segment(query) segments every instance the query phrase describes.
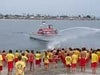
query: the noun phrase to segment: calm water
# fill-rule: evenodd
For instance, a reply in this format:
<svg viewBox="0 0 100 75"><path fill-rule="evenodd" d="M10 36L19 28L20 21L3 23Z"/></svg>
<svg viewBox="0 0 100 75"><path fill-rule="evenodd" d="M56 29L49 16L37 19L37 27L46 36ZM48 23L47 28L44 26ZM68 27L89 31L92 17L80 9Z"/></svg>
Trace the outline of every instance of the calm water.
<svg viewBox="0 0 100 75"><path fill-rule="evenodd" d="M41 41L33 40L29 38L29 34L32 32L36 32L38 28L39 28L42 21L38 20L33 20L35 21L29 20L0 20L0 47L1 51L3 49L7 50L10 49L16 50L17 49L23 49L21 50L30 49L37 49L39 50L47 48L62 47L83 47L92 48L90 47L95 48L100 48L100 21L68 21L64 20L60 21L59 20L55 21L57 20L52 20L46 21L47 24L51 24L54 25L55 28L58 29L59 33L60 36L61 34L61 37L52 38L55 40L53 41L48 43L46 42Z"/></svg>

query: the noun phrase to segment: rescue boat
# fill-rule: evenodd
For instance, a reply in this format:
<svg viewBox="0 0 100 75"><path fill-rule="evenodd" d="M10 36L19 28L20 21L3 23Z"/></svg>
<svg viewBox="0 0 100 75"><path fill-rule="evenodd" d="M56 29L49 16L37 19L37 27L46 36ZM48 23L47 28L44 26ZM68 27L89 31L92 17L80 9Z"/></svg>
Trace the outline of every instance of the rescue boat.
<svg viewBox="0 0 100 75"><path fill-rule="evenodd" d="M30 38L33 39L37 40L46 41L47 42L52 41L53 38L58 34L57 29L54 28L53 25L46 25L45 22L42 22L42 24L41 29L40 27L36 33L32 32L30 35Z"/></svg>

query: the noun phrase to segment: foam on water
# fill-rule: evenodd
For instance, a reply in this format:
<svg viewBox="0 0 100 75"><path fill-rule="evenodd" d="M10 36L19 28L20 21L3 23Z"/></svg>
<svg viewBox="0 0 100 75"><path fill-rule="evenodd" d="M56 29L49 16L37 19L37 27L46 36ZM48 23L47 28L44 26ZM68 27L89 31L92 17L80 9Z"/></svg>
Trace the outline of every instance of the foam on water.
<svg viewBox="0 0 100 75"><path fill-rule="evenodd" d="M56 37L52 39L52 41L48 43L48 48L51 48L52 49L56 47L59 48L57 47L62 47L62 44L67 44L65 43L69 40L75 39L79 39L79 37L82 37L94 34L97 32L100 32L100 29L93 28L87 27L74 27L70 28L64 29L60 31L59 30L59 35L61 36L56 36Z"/></svg>

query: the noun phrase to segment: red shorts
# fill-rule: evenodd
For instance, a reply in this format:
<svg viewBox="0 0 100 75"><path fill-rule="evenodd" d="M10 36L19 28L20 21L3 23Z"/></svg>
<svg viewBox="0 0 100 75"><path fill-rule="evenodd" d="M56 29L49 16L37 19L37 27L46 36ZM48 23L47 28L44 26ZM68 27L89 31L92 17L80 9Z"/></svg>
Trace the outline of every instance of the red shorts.
<svg viewBox="0 0 100 75"><path fill-rule="evenodd" d="M66 67L71 67L71 65L69 64L67 64Z"/></svg>
<svg viewBox="0 0 100 75"><path fill-rule="evenodd" d="M53 60L54 59L49 59L49 63L50 61L52 64Z"/></svg>
<svg viewBox="0 0 100 75"><path fill-rule="evenodd" d="M18 58L15 58L15 62L19 61L18 60Z"/></svg>
<svg viewBox="0 0 100 75"><path fill-rule="evenodd" d="M38 65L40 64L40 60L35 60L35 64Z"/></svg>
<svg viewBox="0 0 100 75"><path fill-rule="evenodd" d="M2 66L0 66L0 72L2 70Z"/></svg>
<svg viewBox="0 0 100 75"><path fill-rule="evenodd" d="M86 65L86 60L87 59L83 58L81 59L80 60L80 65L81 67Z"/></svg>
<svg viewBox="0 0 100 75"><path fill-rule="evenodd" d="M39 63L41 63L41 59L39 59Z"/></svg>
<svg viewBox="0 0 100 75"><path fill-rule="evenodd" d="M81 68L82 67L86 66L86 63L80 63Z"/></svg>
<svg viewBox="0 0 100 75"><path fill-rule="evenodd" d="M72 64L71 67L74 68L76 67L76 64Z"/></svg>
<svg viewBox="0 0 100 75"><path fill-rule="evenodd" d="M91 62L91 67L95 68L96 66L97 68L97 62L93 62L92 64Z"/></svg>
<svg viewBox="0 0 100 75"><path fill-rule="evenodd" d="M33 60L29 60L29 63L34 63L34 61Z"/></svg>
<svg viewBox="0 0 100 75"><path fill-rule="evenodd" d="M66 64L65 58L63 58L61 59L63 64Z"/></svg>
<svg viewBox="0 0 100 75"><path fill-rule="evenodd" d="M13 68L13 61L9 61L8 64L8 70Z"/></svg>

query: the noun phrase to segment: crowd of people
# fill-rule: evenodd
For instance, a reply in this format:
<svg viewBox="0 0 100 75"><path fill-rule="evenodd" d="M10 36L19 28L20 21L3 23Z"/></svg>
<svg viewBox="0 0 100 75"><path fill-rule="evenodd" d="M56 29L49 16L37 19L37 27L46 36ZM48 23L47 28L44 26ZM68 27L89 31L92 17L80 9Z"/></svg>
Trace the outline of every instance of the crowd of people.
<svg viewBox="0 0 100 75"><path fill-rule="evenodd" d="M85 72L86 70L86 65L91 65L91 70L93 74L96 74L96 71L98 66L100 62L100 49L95 49L97 50L91 49L86 49L84 46L82 49L76 48L67 48L69 49L63 48L59 48L51 50L51 49L46 50L41 52L42 51L28 50L22 50L24 51L20 50L21 51L16 50L15 52L12 52L11 48L8 52L4 50L0 52L0 73L2 72L3 68L3 67L7 66L8 70L8 75L12 75L13 67L15 70L15 75L24 75L24 73L26 70L33 71L37 68L38 68L44 65L44 69L45 71L49 70L50 65L51 65L55 68L58 68L58 63L64 64L62 65L66 68L66 72L70 72L75 73L78 67L79 68L81 69L81 72ZM28 65L29 69L26 69Z"/></svg>

